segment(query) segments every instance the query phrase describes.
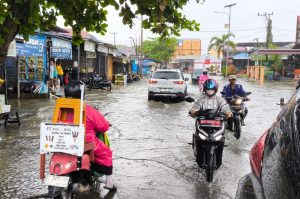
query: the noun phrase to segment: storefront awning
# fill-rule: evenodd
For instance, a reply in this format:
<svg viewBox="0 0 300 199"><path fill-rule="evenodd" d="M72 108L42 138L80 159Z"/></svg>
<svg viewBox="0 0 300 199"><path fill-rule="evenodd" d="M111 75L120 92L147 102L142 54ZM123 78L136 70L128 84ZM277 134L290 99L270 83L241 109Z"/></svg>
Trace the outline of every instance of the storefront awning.
<svg viewBox="0 0 300 199"><path fill-rule="evenodd" d="M300 49L260 49L258 50L253 52L250 54L254 54L269 55L296 55L300 54Z"/></svg>

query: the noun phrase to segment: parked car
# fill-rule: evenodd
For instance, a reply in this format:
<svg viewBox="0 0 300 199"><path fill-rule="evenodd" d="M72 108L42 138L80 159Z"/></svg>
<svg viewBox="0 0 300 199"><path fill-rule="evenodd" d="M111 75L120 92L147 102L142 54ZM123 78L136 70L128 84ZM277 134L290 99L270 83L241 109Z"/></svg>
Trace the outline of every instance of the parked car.
<svg viewBox="0 0 300 199"><path fill-rule="evenodd" d="M285 104L272 126L265 132L252 148L250 154L250 164L252 172L248 174L240 179L236 195L236 199L267 199L272 198L277 199L287 199L300 198L300 119L300 85L298 81L297 88L298 88L294 95L290 99L286 105Z"/></svg>
<svg viewBox="0 0 300 199"><path fill-rule="evenodd" d="M187 94L187 86L186 81L189 81L189 78L184 78L183 74L182 73L179 69L159 69L161 70L154 71L151 75L149 82L148 93L148 99L149 101L153 99L155 98L153 97L171 97L173 98L178 97L184 99Z"/></svg>
<svg viewBox="0 0 300 199"><path fill-rule="evenodd" d="M194 84L198 84L198 80L201 75L203 71L203 69L194 69L191 75L192 83Z"/></svg>

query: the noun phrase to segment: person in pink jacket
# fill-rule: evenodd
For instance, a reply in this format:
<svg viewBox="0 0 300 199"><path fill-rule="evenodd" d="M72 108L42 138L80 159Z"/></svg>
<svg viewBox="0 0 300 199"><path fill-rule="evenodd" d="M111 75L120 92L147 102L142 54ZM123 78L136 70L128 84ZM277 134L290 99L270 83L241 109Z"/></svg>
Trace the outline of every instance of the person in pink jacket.
<svg viewBox="0 0 300 199"><path fill-rule="evenodd" d="M200 91L202 91L202 88L204 83L208 78L209 80L208 71L207 70L203 70L203 74L200 76L198 80L199 86Z"/></svg>
<svg viewBox="0 0 300 199"><path fill-rule="evenodd" d="M101 133L103 134L108 130L110 125L108 121L103 117L101 113L90 105L86 104L85 108L86 112L85 141L94 143L94 161L91 167L92 170L102 174L106 175L106 179L105 188L111 191L115 191L117 190L112 181L112 172L113 168L112 157L112 152L110 148L102 141L97 137L97 133ZM80 98L81 94L80 87L80 82L72 82L65 87L65 97L76 98Z"/></svg>

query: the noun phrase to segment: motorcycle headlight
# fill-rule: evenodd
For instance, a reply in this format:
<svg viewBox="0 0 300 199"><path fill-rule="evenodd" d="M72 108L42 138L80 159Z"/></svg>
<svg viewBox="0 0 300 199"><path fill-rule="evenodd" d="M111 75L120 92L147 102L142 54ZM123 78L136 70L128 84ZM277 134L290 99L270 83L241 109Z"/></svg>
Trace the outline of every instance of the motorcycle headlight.
<svg viewBox="0 0 300 199"><path fill-rule="evenodd" d="M220 141L222 137L222 135L220 135L214 138L215 140L216 141Z"/></svg>
<svg viewBox="0 0 300 199"><path fill-rule="evenodd" d="M235 102L235 105L239 105L242 104L243 100L239 98L239 100L238 98Z"/></svg>
<svg viewBox="0 0 300 199"><path fill-rule="evenodd" d="M199 136L201 140L207 140L208 138L202 134L200 132Z"/></svg>

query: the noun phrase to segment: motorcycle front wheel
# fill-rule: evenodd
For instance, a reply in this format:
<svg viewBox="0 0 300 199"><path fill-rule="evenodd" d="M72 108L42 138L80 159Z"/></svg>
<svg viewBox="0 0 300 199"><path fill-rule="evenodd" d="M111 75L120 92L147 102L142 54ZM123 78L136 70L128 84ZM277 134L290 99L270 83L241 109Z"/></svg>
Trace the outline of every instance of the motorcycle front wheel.
<svg viewBox="0 0 300 199"><path fill-rule="evenodd" d="M234 120L235 135L233 135L237 138L235 139L239 139L241 134L241 129L242 131L241 126L241 117L239 116L235 119Z"/></svg>
<svg viewBox="0 0 300 199"><path fill-rule="evenodd" d="M214 164L216 158L216 154L214 153L211 155L209 155L209 162L206 169L206 181L208 182L212 182L213 180Z"/></svg>
<svg viewBox="0 0 300 199"><path fill-rule="evenodd" d="M112 87L110 84L109 85L103 86L99 87L104 90L111 91Z"/></svg>

